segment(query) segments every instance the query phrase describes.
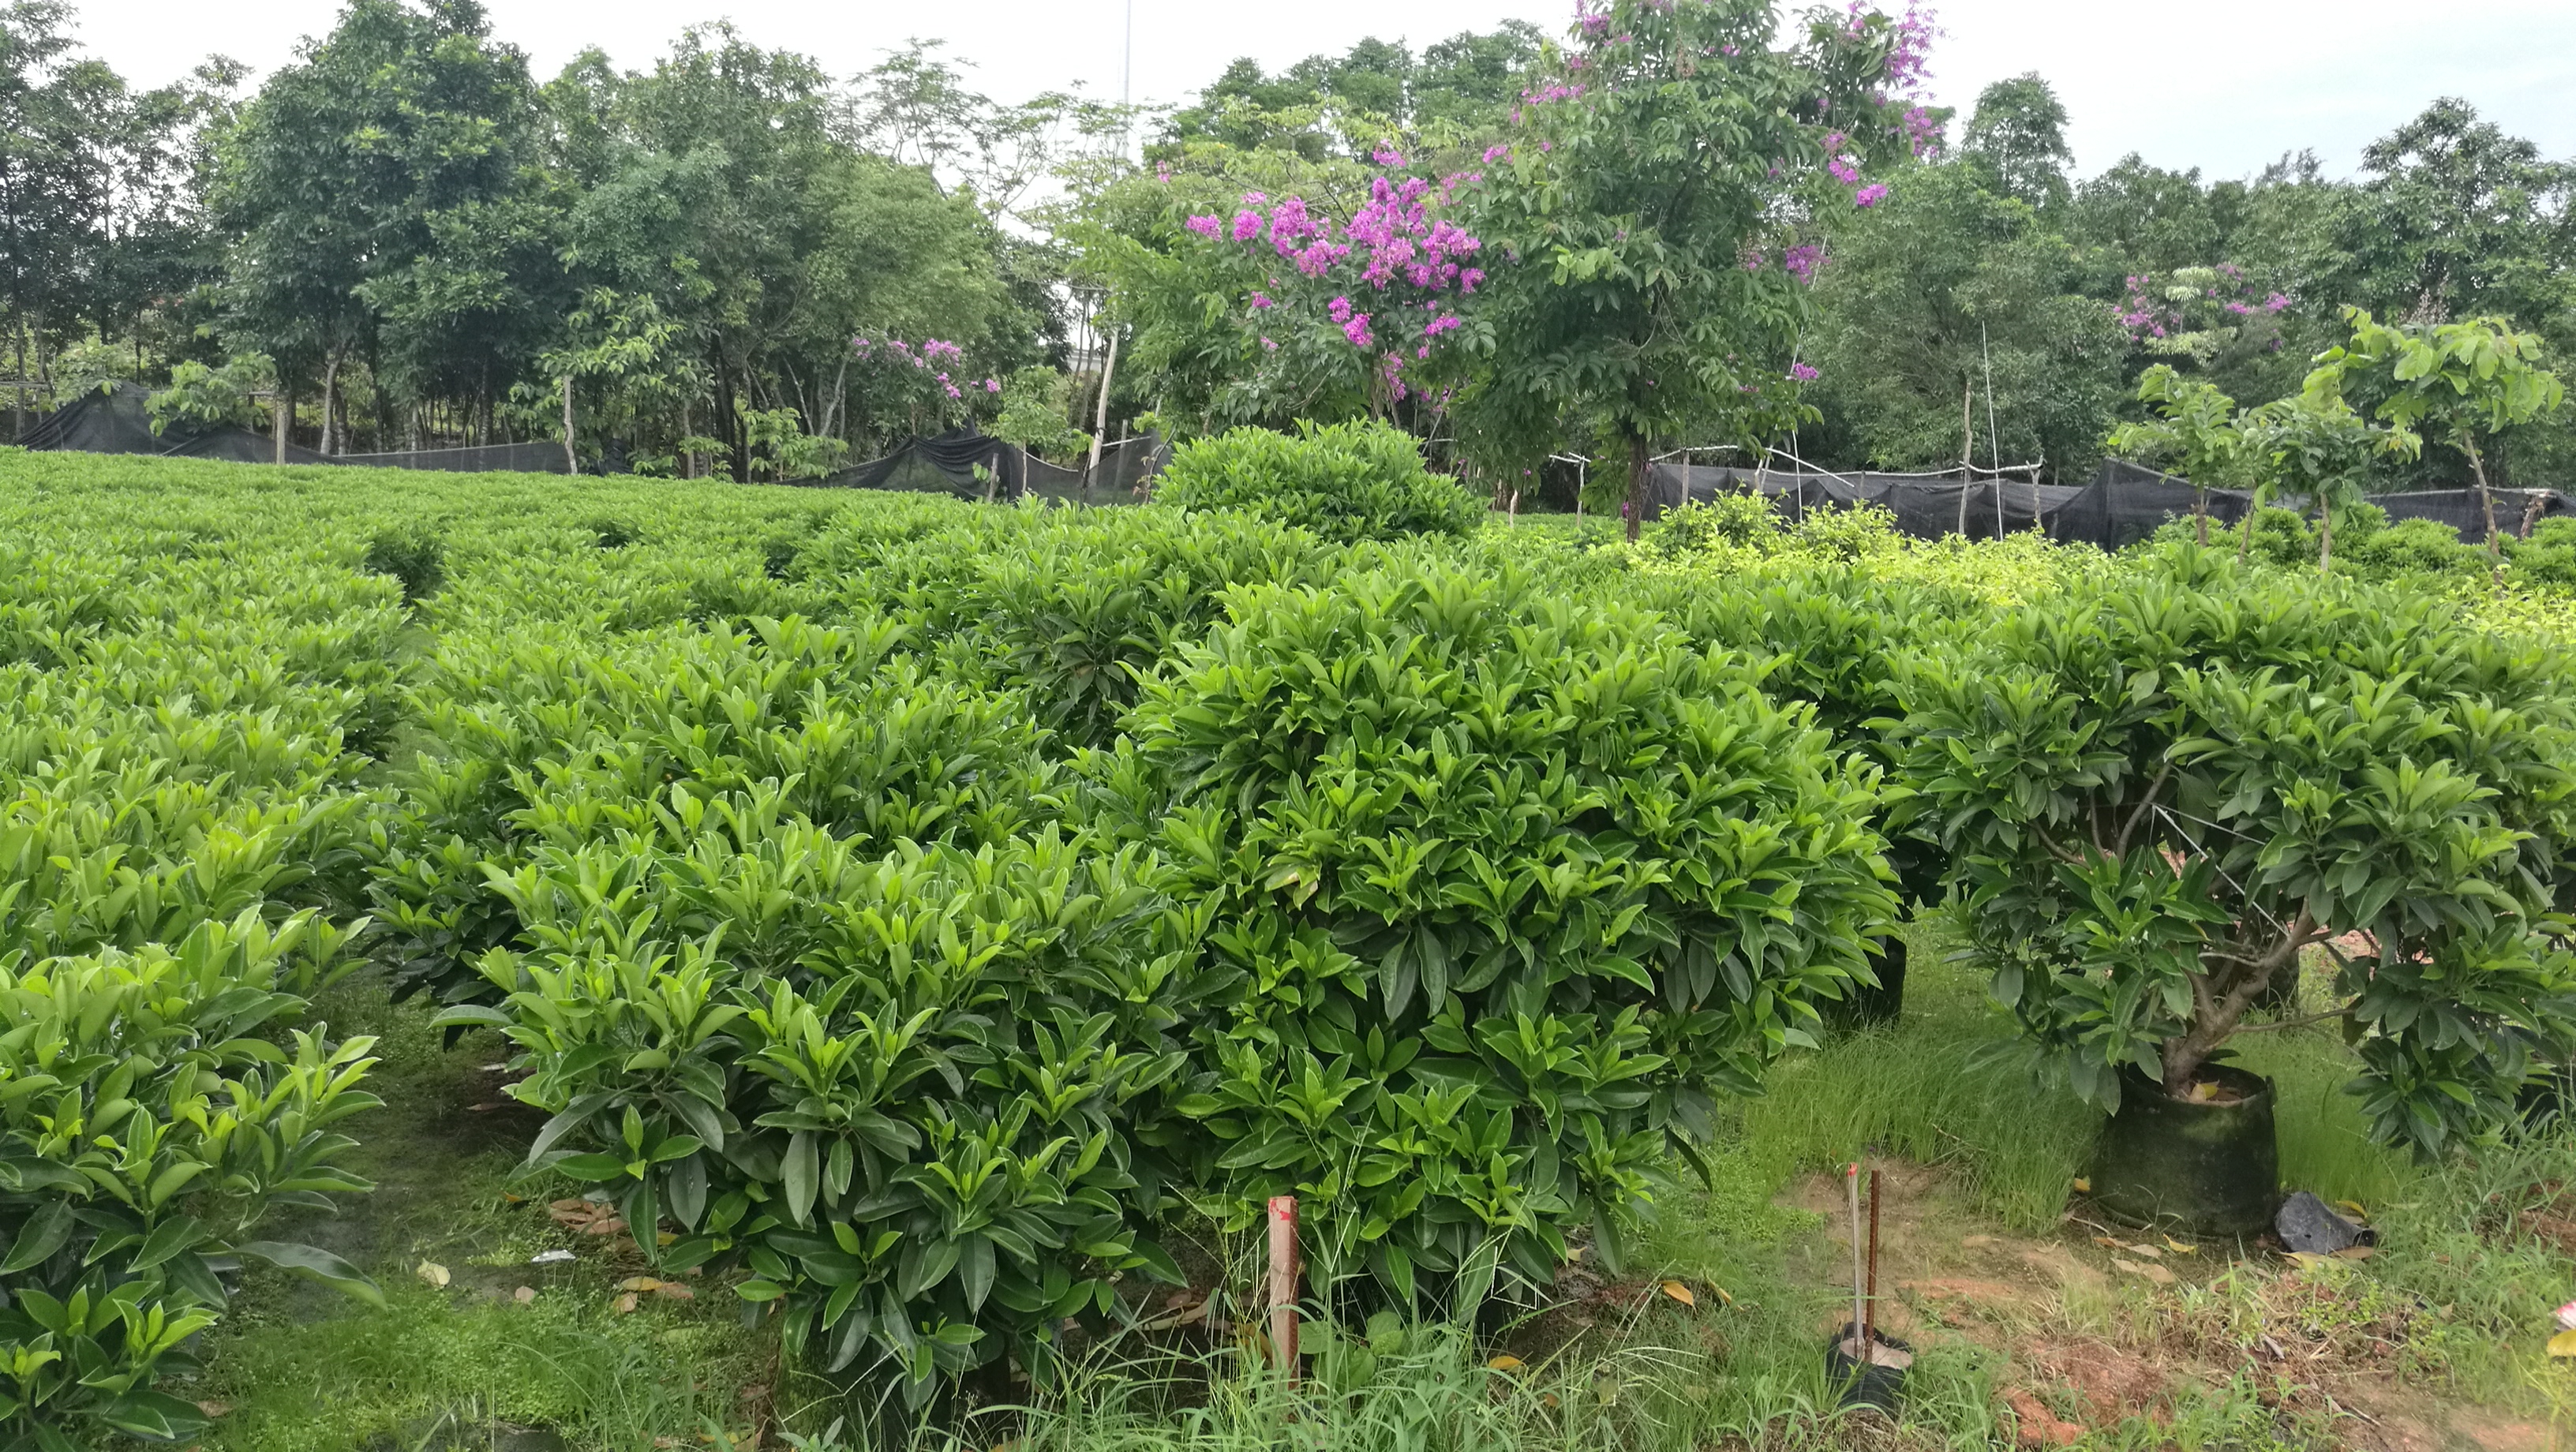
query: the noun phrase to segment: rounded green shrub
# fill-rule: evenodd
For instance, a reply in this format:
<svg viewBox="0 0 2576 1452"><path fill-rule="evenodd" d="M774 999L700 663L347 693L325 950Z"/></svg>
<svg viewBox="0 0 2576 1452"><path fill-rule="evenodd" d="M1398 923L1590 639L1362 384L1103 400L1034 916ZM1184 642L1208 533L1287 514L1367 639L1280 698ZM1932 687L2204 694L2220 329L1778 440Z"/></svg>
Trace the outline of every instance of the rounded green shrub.
<svg viewBox="0 0 2576 1452"><path fill-rule="evenodd" d="M1863 972L1863 941L1893 915L1864 769L1840 758L1808 707L1773 704L1737 657L1696 647L1652 614L1579 602L1505 574L1423 564L1354 576L1330 586L1241 592L1229 622L1148 687L1127 722L1131 743L1087 763L1134 833L1157 842L1172 867L1168 895L1213 915L1199 975L1227 986L1195 1028L1195 1072L1181 1106L1213 1135L1211 1181L1246 1224L1269 1194L1301 1196L1311 1254L1327 1278L1368 1275L1398 1298L1476 1299L1501 1269L1543 1286L1581 1228L1614 1265L1671 1145L1688 1154L1710 1135L1715 1095L1752 1092L1769 1060L1817 1025L1816 1001L1837 997Z"/></svg>
<svg viewBox="0 0 2576 1452"><path fill-rule="evenodd" d="M1417 442L1405 432L1371 420L1321 426L1301 422L1295 436L1248 426L1180 445L1156 487L1157 500L1186 510L1239 509L1307 529L1324 538L1344 542L1422 533L1459 535L1478 526L1484 507L1453 479L1432 473L1423 462Z"/></svg>
<svg viewBox="0 0 2576 1452"><path fill-rule="evenodd" d="M2086 585L1899 663L1904 811L1949 857L1976 951L1995 972L1995 991L2036 1041L2064 1055L2087 1097L2116 1106L2125 1077L2183 1095L2302 954L2326 954L2336 966L2327 1015L2342 1019L2365 1065L2355 1086L2378 1138L2433 1152L2501 1125L2539 1047L2563 1055L2576 1033L2576 970L2566 909L2576 902L2576 696L2563 655L2485 632L2428 598L2283 572L2236 570L2232 556L2180 547L2123 580Z"/></svg>

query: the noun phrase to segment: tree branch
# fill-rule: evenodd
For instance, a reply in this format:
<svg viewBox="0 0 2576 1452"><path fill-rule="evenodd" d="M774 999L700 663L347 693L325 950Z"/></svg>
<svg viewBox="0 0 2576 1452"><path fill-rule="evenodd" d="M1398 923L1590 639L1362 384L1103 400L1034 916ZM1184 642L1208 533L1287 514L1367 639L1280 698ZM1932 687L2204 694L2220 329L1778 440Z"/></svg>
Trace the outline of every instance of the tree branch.
<svg viewBox="0 0 2576 1452"><path fill-rule="evenodd" d="M2151 781L2144 796L2120 830L2113 850L2115 855L2124 856L2131 837L2140 824L2156 807L2158 796L2173 770L2173 761L2169 755Z"/></svg>

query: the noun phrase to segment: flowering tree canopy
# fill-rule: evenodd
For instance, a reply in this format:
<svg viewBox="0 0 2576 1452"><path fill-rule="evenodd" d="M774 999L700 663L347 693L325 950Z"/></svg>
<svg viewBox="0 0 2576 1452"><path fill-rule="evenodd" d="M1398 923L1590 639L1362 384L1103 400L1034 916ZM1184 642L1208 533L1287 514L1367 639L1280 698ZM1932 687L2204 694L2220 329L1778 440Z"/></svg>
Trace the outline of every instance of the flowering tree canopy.
<svg viewBox="0 0 2576 1452"><path fill-rule="evenodd" d="M1782 229L1798 198L1827 176L1852 207L1873 207L1888 191L1865 170L1925 145L1939 123L1904 94L1922 77L1930 24L1915 11L1896 19L1861 7L1810 13L1803 42L1775 49L1776 18L1768 0L1612 0L1606 9L1584 9L1567 46L1552 55L1555 79L1532 90L1516 114L1516 138L1491 152L1469 213L1487 253L1500 255L1484 316L1497 354L1513 362L1480 375L1461 404L1473 421L1468 438L1500 464L1540 452L1566 419L1579 419L1627 446L1631 531L1642 508L1649 440L1696 429L1761 441L1803 414L1789 370L1816 256Z"/></svg>

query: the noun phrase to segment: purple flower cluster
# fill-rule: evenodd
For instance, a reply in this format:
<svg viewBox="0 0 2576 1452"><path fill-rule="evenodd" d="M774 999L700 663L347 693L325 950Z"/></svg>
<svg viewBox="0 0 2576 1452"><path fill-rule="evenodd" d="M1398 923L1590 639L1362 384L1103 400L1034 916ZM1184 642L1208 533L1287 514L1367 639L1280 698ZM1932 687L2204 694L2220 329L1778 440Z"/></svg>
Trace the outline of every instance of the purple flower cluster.
<svg viewBox="0 0 2576 1452"><path fill-rule="evenodd" d="M1459 186L1483 180L1482 172L1460 172L1434 183L1421 177L1380 175L1372 180L1366 200L1339 226L1296 195L1271 200L1259 193L1244 193L1244 208L1229 220L1213 214L1186 218L1187 230L1211 242L1269 243L1269 252L1289 267L1255 267L1260 288L1249 293L1249 316L1291 315L1300 304L1297 286L1281 287L1288 271L1322 286L1302 294L1323 312L1350 348L1378 355L1375 368L1394 398L1408 397L1407 367L1430 360L1436 341L1464 325L1455 310L1457 297L1474 293L1488 274L1476 265L1482 242L1452 221L1432 214L1432 204L1452 201ZM1414 337L1382 337L1392 319L1418 311L1424 317ZM1383 167L1401 167L1406 159L1390 145L1379 145L1371 153ZM1264 333L1256 339L1265 354L1279 350L1280 341ZM1363 286L1381 297L1376 307L1355 301ZM1487 161L1510 156L1509 147L1496 147Z"/></svg>
<svg viewBox="0 0 2576 1452"><path fill-rule="evenodd" d="M877 348L886 349L893 356L908 361L914 368L927 370L934 362L962 360L964 355L962 345L934 338L926 338L917 348L899 339L888 339L881 342L860 334L851 340L852 354L863 361L873 357Z"/></svg>
<svg viewBox="0 0 2576 1452"><path fill-rule="evenodd" d="M1820 376L1819 370L1802 361L1792 361L1788 375L1791 380L1799 382L1812 382Z"/></svg>
<svg viewBox="0 0 2576 1452"><path fill-rule="evenodd" d="M2276 315L2290 306L2290 300L2278 290L2267 290L2258 297L2257 289L2239 266L2224 263L2213 269L2219 284L2201 287L2199 298L2174 299L2167 290L2158 288L2152 273L2126 277L2126 298L2114 307L2114 317L2138 342L2162 339L2220 321L2215 313L2242 320ZM2196 324L2189 310L2213 304L2216 308L2203 314L2207 322Z"/></svg>

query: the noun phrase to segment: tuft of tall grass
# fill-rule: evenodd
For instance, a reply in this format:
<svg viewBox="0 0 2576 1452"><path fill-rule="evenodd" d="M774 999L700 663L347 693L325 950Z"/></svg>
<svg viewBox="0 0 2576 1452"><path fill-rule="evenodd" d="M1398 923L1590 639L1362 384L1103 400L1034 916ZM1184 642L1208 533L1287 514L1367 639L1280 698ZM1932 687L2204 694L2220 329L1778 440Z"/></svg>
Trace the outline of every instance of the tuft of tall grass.
<svg viewBox="0 0 2576 1452"><path fill-rule="evenodd" d="M2078 1101L2062 1080L2032 1074L2026 1057L1994 1052L2011 1038L2011 1026L1988 1002L1981 974L1953 959L1954 940L1943 920L1915 923L1908 933L1910 963L1904 1012L1893 1024L1837 1035L1815 1051L1791 1054L1772 1071L1763 1094L1740 1105L1737 1133L1754 1177L1776 1186L1802 1171L1827 1169L1870 1153L1888 1153L1948 1167L1980 1206L2018 1231L2039 1231L2057 1222L2074 1178L2085 1173L2101 1116Z"/></svg>

